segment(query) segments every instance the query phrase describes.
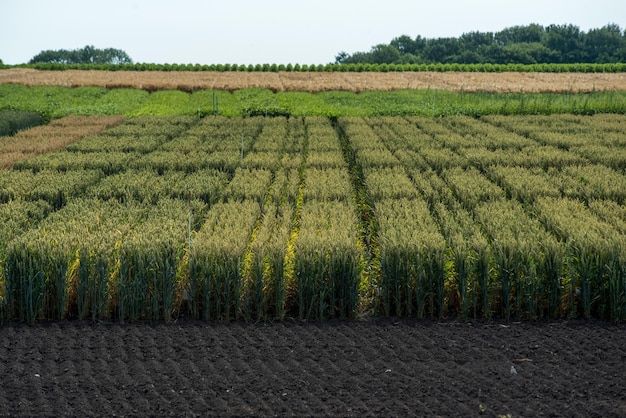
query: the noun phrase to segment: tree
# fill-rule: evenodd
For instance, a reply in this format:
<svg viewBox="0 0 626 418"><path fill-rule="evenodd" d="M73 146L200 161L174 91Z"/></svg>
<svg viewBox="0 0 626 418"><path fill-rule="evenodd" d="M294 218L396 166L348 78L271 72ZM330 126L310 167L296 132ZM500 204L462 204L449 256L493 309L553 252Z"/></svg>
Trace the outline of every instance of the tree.
<svg viewBox="0 0 626 418"><path fill-rule="evenodd" d="M493 33L489 32L468 32L470 33L465 33L460 37L460 41L462 44L464 49L469 49L475 51L481 47L491 45L494 41L494 37Z"/></svg>
<svg viewBox="0 0 626 418"><path fill-rule="evenodd" d="M102 51L104 63L115 64L131 64L134 62L127 53L121 50L116 49L112 48L108 48Z"/></svg>
<svg viewBox="0 0 626 418"><path fill-rule="evenodd" d="M373 47L370 53L372 57L372 62L377 64L390 63L396 63L400 58L400 52L394 47L390 45L380 44Z"/></svg>
<svg viewBox="0 0 626 418"><path fill-rule="evenodd" d="M619 51L626 48L626 37L622 36L622 32L619 26L615 24L610 24L598 29L591 30L585 35L584 42L587 61L608 63L613 62L620 62L620 57Z"/></svg>
<svg viewBox="0 0 626 418"><path fill-rule="evenodd" d="M451 62L452 57L461 53L462 49L460 42L457 38L438 38L427 41L423 54L424 57L427 61L435 63L444 63Z"/></svg>
<svg viewBox="0 0 626 418"><path fill-rule="evenodd" d="M559 53L561 63L575 63L584 61L582 50L583 48L583 34L577 26L571 25L551 25L546 28L545 45L549 48Z"/></svg>
<svg viewBox="0 0 626 418"><path fill-rule="evenodd" d="M502 47L503 55L504 60L500 63L506 64L510 63L521 64L551 63L558 62L559 54L538 42L526 43L521 42L508 44Z"/></svg>
<svg viewBox="0 0 626 418"><path fill-rule="evenodd" d="M418 55L416 55L409 53L405 53L407 54L402 54L399 61L397 62L400 64L417 64L424 63L424 61L422 57Z"/></svg>
<svg viewBox="0 0 626 418"><path fill-rule="evenodd" d="M530 43L541 42L544 35L544 30L543 26L536 24L532 24L525 26L513 26L496 33L494 36L494 41L500 45L505 45L513 43Z"/></svg>
<svg viewBox="0 0 626 418"><path fill-rule="evenodd" d="M84 48L76 50L46 50L41 52L29 61L30 64L43 63L78 64L132 64L132 60L124 51L112 48L103 49L98 49L93 46L85 46Z"/></svg>
<svg viewBox="0 0 626 418"><path fill-rule="evenodd" d="M626 33L616 24L610 24L598 29L592 29L587 34L574 25L552 25L544 27L535 23L525 26L513 26L496 33L486 32L468 32L457 38L447 38L427 39L417 36L414 40L405 34L395 38L388 44L378 44L368 52L358 52L352 55L342 51L336 58L336 63L369 63L386 64L397 63L401 64L412 63L478 63L513 64L556 63L614 63L626 61Z"/></svg>
<svg viewBox="0 0 626 418"><path fill-rule="evenodd" d="M335 57L335 62L336 64L340 64L346 62L346 60L350 58L350 56L347 52L343 51L340 51Z"/></svg>
<svg viewBox="0 0 626 418"><path fill-rule="evenodd" d="M349 64L371 63L373 62L372 58L371 53L361 52L355 52L355 53L351 55L348 55L343 59L342 63Z"/></svg>
<svg viewBox="0 0 626 418"><path fill-rule="evenodd" d="M400 37L396 37L391 41L390 45L394 47L399 51L401 55L407 54L411 54L416 55L418 51L419 45L417 41L413 39L406 35L401 35Z"/></svg>

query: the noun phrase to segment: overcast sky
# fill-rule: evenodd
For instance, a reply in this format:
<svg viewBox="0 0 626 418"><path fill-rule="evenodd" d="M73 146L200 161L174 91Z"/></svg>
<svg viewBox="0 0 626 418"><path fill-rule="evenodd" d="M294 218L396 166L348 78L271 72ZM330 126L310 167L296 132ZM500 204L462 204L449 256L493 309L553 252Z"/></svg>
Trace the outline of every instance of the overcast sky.
<svg viewBox="0 0 626 418"><path fill-rule="evenodd" d="M123 50L136 62L152 63L247 64L267 63L286 64L324 64L333 62L338 52L369 51L375 44L388 43L394 38L404 34L414 38L418 35L426 38L455 37L470 31L495 32L514 25L541 24L574 24L584 31L614 23L626 29L626 0L427 0L205 0L0 0L0 59L6 64L26 63L42 50L77 49L91 44L97 48L114 48Z"/></svg>

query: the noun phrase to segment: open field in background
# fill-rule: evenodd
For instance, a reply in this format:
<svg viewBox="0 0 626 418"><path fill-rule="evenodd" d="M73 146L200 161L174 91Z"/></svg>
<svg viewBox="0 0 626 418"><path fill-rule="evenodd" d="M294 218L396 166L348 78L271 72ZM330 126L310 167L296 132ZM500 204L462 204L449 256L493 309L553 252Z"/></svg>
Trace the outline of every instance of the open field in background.
<svg viewBox="0 0 626 418"><path fill-rule="evenodd" d="M496 318L550 318L579 317L626 320L626 166L625 141L626 115L583 116L567 114L546 116L422 117L265 117L231 118L219 116L134 117L99 133L90 133L59 151L20 160L0 177L0 259L3 285L2 312L5 319L172 319L180 316L208 319L253 319L355 317L372 314L421 317Z"/></svg>
<svg viewBox="0 0 626 418"><path fill-rule="evenodd" d="M254 87L268 89L275 92L304 91L312 92L335 91L363 92L368 91L385 91L409 89L433 89L460 92L523 93L585 93L599 91L626 90L626 73L568 73L514 72L493 73L477 72L369 72L356 73L336 72L246 72L138 71L115 71L83 70L45 71L23 68L0 69L0 84L12 83L33 86L63 86L67 87L94 86L110 88L132 88L152 91L166 89L190 91L205 89L231 91Z"/></svg>

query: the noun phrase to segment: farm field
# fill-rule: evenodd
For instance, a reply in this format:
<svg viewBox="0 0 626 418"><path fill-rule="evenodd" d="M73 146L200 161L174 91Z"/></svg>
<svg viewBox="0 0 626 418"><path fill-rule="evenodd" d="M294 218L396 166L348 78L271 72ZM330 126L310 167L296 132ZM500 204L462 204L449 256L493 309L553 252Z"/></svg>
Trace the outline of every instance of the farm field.
<svg viewBox="0 0 626 418"><path fill-rule="evenodd" d="M468 74L198 73L190 80L185 73L56 72L15 69L0 71L0 110L35 112L50 123L0 138L0 367L5 373L0 390L1 415L154 415L501 416L625 416L625 382L620 371L625 359L626 267L626 105L623 74Z"/></svg>
<svg viewBox="0 0 626 418"><path fill-rule="evenodd" d="M594 91L626 90L626 74L622 72L595 72L591 73L577 72L554 73L542 72L397 72L269 72L211 71L206 72L184 71L113 71L91 70L39 70L27 68L0 69L0 84L11 83L32 86L58 86L71 87L94 86L113 88L133 88L151 91L169 89L189 91L200 90L222 90L231 91L254 87L268 89L272 91L302 91L315 92L340 90L354 92L412 89L435 89L460 92L525 93L586 93Z"/></svg>
<svg viewBox="0 0 626 418"><path fill-rule="evenodd" d="M583 94L564 93L519 93L461 92L433 89L408 89L389 91L367 91L359 93L347 91L327 91L321 92L291 91L277 92L264 88L251 87L231 92L224 90L197 90L192 92L177 90L158 90L153 92L129 88L37 86L32 87L14 84L2 84L0 88L0 111L7 113L24 112L28 114L37 113L45 121L73 115L114 116L122 115L127 117L148 116L225 116L233 118L256 116L282 116L297 117L318 116L334 118L350 116L368 117L375 116L417 116L438 117L463 115L477 117L488 115L545 115L565 113L579 115L591 115L601 113L626 113L626 90L595 91Z"/></svg>
<svg viewBox="0 0 626 418"><path fill-rule="evenodd" d="M228 118L220 116L134 117L99 133L89 134L57 151L19 160L0 179L1 259L3 275L2 311L5 319L172 320L179 317L247 320L349 318L376 315L434 318L494 319L592 318L622 320L626 317L626 248L624 115L601 114L593 116L557 115L465 117L273 117Z"/></svg>

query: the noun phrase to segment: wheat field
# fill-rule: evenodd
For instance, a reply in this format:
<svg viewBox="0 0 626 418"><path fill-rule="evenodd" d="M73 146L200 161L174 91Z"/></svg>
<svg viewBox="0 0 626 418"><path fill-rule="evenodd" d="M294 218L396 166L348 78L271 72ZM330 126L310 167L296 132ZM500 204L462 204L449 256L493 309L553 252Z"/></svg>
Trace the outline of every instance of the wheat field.
<svg viewBox="0 0 626 418"><path fill-rule="evenodd" d="M626 73L557 73L519 72L488 73L470 72L364 72L360 73L340 72L202 72L180 71L169 72L157 71L110 71L88 70L45 71L23 68L0 69L0 84L13 83L33 86L50 85L71 87L88 86L98 86L110 88L135 88L147 90L175 89L189 91L204 89L235 90L252 87L266 88L275 91L306 91L315 92L337 90L356 92L369 91L383 91L405 89L434 89L471 92L515 93L560 92L584 93L596 91L626 90Z"/></svg>

